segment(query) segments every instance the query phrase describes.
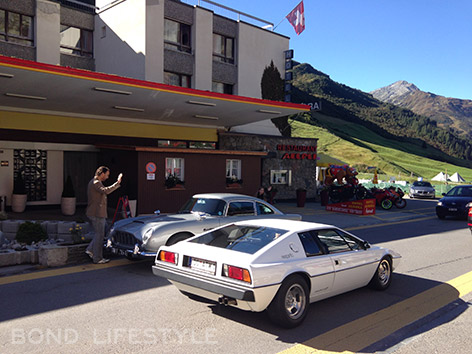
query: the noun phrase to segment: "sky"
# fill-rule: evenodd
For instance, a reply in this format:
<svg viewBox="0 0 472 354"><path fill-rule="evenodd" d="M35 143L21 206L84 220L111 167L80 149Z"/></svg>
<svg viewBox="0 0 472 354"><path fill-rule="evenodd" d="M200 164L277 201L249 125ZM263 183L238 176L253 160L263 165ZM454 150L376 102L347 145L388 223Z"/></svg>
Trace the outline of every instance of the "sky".
<svg viewBox="0 0 472 354"><path fill-rule="evenodd" d="M421 90L443 96L465 99L472 99L472 0L304 0L305 18L306 29L298 36L285 17L294 8L299 4L300 0L213 0L221 4L276 24L275 32L290 37L290 46L294 51L294 60L309 64L328 75L335 81L363 91L368 92L391 84L399 80L404 80L414 84ZM228 13L220 12L224 16L230 17ZM201 6L210 7L202 1Z"/></svg>

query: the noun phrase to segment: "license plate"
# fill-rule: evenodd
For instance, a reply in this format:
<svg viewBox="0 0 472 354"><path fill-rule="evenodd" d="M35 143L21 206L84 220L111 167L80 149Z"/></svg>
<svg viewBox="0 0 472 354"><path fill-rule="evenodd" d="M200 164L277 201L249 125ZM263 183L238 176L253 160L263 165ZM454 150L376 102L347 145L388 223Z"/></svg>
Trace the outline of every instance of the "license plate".
<svg viewBox="0 0 472 354"><path fill-rule="evenodd" d="M212 274L214 275L216 272L216 263L196 258L190 258L190 263L189 261L190 268L201 272Z"/></svg>
<svg viewBox="0 0 472 354"><path fill-rule="evenodd" d="M452 211L456 211L459 209L455 208L450 208L447 210Z"/></svg>

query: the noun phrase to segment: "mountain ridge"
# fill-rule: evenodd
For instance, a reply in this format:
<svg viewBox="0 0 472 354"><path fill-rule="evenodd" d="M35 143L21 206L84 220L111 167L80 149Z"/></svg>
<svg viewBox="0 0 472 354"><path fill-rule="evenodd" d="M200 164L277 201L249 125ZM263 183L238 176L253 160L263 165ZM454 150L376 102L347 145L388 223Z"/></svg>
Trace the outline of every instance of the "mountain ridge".
<svg viewBox="0 0 472 354"><path fill-rule="evenodd" d="M467 100L447 97L420 90L415 85L403 80L402 80L370 92L374 98L384 102L393 104L410 110L417 114L425 116L437 122L438 126L447 129L451 129L460 136L468 139L472 138L472 100Z"/></svg>

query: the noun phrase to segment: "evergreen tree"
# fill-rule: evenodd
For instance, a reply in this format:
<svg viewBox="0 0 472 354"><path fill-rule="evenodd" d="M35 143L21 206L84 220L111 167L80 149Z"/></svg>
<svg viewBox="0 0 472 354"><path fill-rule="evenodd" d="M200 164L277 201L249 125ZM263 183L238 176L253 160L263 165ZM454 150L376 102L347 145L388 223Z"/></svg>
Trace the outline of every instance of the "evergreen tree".
<svg viewBox="0 0 472 354"><path fill-rule="evenodd" d="M262 98L275 101L283 101L284 97L284 82L277 68L271 59L270 65L265 67L262 77L261 82L261 94ZM288 116L284 117L275 118L271 120L274 123L281 133L283 137L284 136L291 137L291 128L288 122Z"/></svg>

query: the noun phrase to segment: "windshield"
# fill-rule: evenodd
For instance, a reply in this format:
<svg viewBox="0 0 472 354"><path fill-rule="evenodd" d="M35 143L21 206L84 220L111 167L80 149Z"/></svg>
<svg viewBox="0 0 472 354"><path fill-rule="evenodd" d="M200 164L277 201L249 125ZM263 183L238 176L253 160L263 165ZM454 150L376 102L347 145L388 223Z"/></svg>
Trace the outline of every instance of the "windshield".
<svg viewBox="0 0 472 354"><path fill-rule="evenodd" d="M216 216L222 216L224 213L224 209L226 204L225 201L219 199L199 198L192 198L187 201L179 211L179 213L201 212Z"/></svg>
<svg viewBox="0 0 472 354"><path fill-rule="evenodd" d="M237 225L231 224L224 227L208 233L189 241L194 243L205 244L211 246L228 249L250 254L253 254L279 237L287 232L287 230L267 227L257 226Z"/></svg>
<svg viewBox="0 0 472 354"><path fill-rule="evenodd" d="M428 182L417 181L413 183L413 186L416 187L432 187L432 185Z"/></svg>
<svg viewBox="0 0 472 354"><path fill-rule="evenodd" d="M472 197L472 187L470 186L466 187L455 187L449 191L446 195L449 196L455 196Z"/></svg>

